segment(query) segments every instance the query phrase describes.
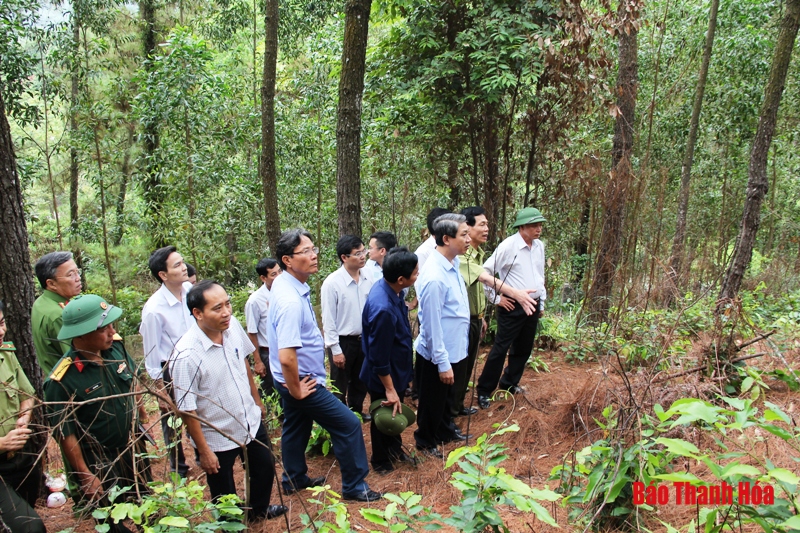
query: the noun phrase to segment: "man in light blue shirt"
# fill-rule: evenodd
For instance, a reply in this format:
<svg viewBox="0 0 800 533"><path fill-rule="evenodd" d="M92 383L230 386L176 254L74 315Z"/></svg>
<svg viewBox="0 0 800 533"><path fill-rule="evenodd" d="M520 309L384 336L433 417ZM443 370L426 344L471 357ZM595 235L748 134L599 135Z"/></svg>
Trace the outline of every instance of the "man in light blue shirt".
<svg viewBox="0 0 800 533"><path fill-rule="evenodd" d="M369 470L360 421L357 416L324 387L326 379L324 342L311 304L308 278L318 271L317 256L319 250L314 246L309 232L299 229L285 231L276 245L276 258L284 274L277 277L272 285L267 333L270 356L270 364L275 387L282 399L285 417L281 441L284 471L282 483L285 494L291 494L304 488L321 485L325 481L324 477L309 478L305 453L314 421L330 433L335 456L339 462L342 476L342 495L345 500L368 502L381 498L383 494L371 490L365 480Z"/></svg>
<svg viewBox="0 0 800 533"><path fill-rule="evenodd" d="M451 400L450 389L454 382L454 372L466 359L470 314L465 284L460 274L458 256L466 252L470 244L469 229L464 215L450 213L441 216L434 221L433 228L437 246L425 264L415 285L419 300L420 337L417 347L420 383L419 388L418 428L414 433L417 449L436 457L443 457L437 445L449 442L466 440L453 423L450 405Z"/></svg>

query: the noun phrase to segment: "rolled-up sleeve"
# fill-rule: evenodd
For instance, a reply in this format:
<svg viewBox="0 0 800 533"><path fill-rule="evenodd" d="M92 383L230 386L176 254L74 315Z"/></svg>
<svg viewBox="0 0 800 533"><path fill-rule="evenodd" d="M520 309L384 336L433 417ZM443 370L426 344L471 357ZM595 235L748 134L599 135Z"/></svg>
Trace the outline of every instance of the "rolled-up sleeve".
<svg viewBox="0 0 800 533"><path fill-rule="evenodd" d="M332 355L337 355L342 354L342 350L339 344L339 334L336 323L336 313L338 302L338 295L335 285L335 281L329 277L323 284L321 290L321 309L325 347L330 348Z"/></svg>
<svg viewBox="0 0 800 533"><path fill-rule="evenodd" d="M391 371L391 356L393 352L394 332L398 326L393 316L389 310L379 308L366 317L370 323L370 331L365 340L367 350L366 357L369 357L373 367L373 373L377 376L383 376L390 375Z"/></svg>

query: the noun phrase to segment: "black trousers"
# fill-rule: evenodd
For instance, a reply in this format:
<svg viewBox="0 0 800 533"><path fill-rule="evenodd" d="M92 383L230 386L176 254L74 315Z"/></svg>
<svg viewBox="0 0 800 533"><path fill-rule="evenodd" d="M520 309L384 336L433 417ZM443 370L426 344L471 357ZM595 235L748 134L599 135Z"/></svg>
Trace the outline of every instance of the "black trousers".
<svg viewBox="0 0 800 533"><path fill-rule="evenodd" d="M417 448L432 448L440 444L450 442L456 437L456 427L452 420L451 409L452 398L451 393L452 385L446 385L440 380L438 366L422 357L417 357L417 364L420 370L419 399L417 418L418 429L414 433ZM466 359L459 362L451 364L454 375L461 371L461 367L465 366Z"/></svg>
<svg viewBox="0 0 800 533"><path fill-rule="evenodd" d="M516 303L513 311L507 311L502 308L498 308L497 321L497 332L494 344L488 356L476 388L477 392L480 396L490 396L497 387L505 389L518 385L523 374L525 365L531 354L538 324L538 311L528 317L520 304ZM508 355L508 366L503 370L507 353Z"/></svg>
<svg viewBox="0 0 800 533"><path fill-rule="evenodd" d="M464 364L458 374L454 374L454 384L452 388L452 396L451 414L454 418L459 415L461 410L465 407L464 403L467 389L474 367L476 361L483 319L475 315L471 315L470 320L467 357Z"/></svg>
<svg viewBox="0 0 800 533"><path fill-rule="evenodd" d="M269 440L265 427L262 423L253 441L246 445L247 459L241 447L221 452L215 452L221 467L216 474L207 474L206 478L212 498L215 502L223 495L236 494L236 488L233 471L233 467L238 457L244 464L249 461L250 487L249 500L248 520L254 520L266 517L270 501L275 475L273 454L269 448Z"/></svg>
<svg viewBox="0 0 800 533"><path fill-rule="evenodd" d="M0 475L0 517L12 533L44 533L46 529L41 519L34 509L35 503L38 495L42 477L41 466L37 464L33 466L26 466L17 470L4 469ZM6 461L6 454L0 454L0 461Z"/></svg>
<svg viewBox="0 0 800 533"><path fill-rule="evenodd" d="M391 436L382 433L378 430L374 418L370 424L370 432L372 444L372 451L371 464L374 469L392 468L392 461L397 460L403 454L402 445L402 439L401 435ZM380 399L385 399L386 395L385 391L369 390L370 402ZM402 404L405 394L405 390L396 390Z"/></svg>
<svg viewBox="0 0 800 533"><path fill-rule="evenodd" d="M170 471L177 473L184 478L188 475L189 467L186 461L182 443L183 437L182 425L176 429L169 425L169 418L174 415L173 420L179 420L178 414L168 411L161 411L161 426L165 445L168 450L169 454ZM172 381L167 364L167 362L162 362L162 375L166 388L167 393L174 399Z"/></svg>
<svg viewBox="0 0 800 533"><path fill-rule="evenodd" d="M343 401L353 411L362 413L364 401L367 395L367 389L359 376L364 360L360 336L339 336L339 344L345 357L345 368L338 368L333 364L332 355L329 351L331 374L331 378L334 386L338 389L339 393L335 393L336 397Z"/></svg>
<svg viewBox="0 0 800 533"><path fill-rule="evenodd" d="M269 358L269 348L265 347L259 347L258 350L259 357L266 368L266 375L261 379L260 390L262 399L270 395L274 392L274 387Z"/></svg>

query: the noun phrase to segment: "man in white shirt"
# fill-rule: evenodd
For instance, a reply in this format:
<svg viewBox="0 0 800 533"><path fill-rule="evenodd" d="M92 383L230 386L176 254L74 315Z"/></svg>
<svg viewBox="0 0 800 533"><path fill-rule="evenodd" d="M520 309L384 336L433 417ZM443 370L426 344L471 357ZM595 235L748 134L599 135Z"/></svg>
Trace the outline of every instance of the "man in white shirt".
<svg viewBox="0 0 800 533"><path fill-rule="evenodd" d="M425 241L416 249L415 254L418 259L418 265L421 272L425 263L432 253L436 250L437 246L433 231L433 225L435 220L440 216L452 212L448 209L439 207L435 207L428 213L426 221L429 237L426 241Z"/></svg>
<svg viewBox="0 0 800 533"><path fill-rule="evenodd" d="M169 379L165 380L163 370L177 342L195 322L185 302L186 295L193 285L188 282L187 265L174 246L167 246L154 250L149 259L149 266L152 276L161 283L161 287L149 298L142 310L142 320L139 331L142 337L146 371L153 380L158 391L164 391L169 385ZM166 402L159 400L159 408L161 412L161 423L165 445L175 444L169 454L170 469L183 477L187 475L189 467L186 463L181 441L181 432L171 428L169 408Z"/></svg>
<svg viewBox="0 0 800 533"><path fill-rule="evenodd" d="M259 349L254 362L254 370L261 378L261 389L264 395L269 396L274 390L273 380L269 364L269 352L267 336L267 331L270 291L274 280L282 272L276 260L271 258L262 258L256 266L256 270L263 285L249 296L245 306L246 328L251 343Z"/></svg>
<svg viewBox="0 0 800 533"><path fill-rule="evenodd" d="M383 261L389 250L397 246L397 239L393 233L386 231L380 231L371 234L368 244L368 255L369 259L366 264L366 269L373 283L382 278L382 267Z"/></svg>
<svg viewBox="0 0 800 533"><path fill-rule="evenodd" d="M531 354L539 318L542 316L546 297L544 270L545 262L544 245L539 239L545 219L538 209L529 207L519 211L512 227L519 228L517 233L504 240L484 264L484 269L490 274L498 277L498 284L504 282L517 289L527 289L531 297L537 300L537 311L528 315L520 302L514 302L513 309L497 308L497 332L494 344L488 356L476 388L479 406L484 409L489 407L491 393L498 387L513 393L521 392L519 384L526 363ZM487 294L494 303L499 303L499 299L494 291L489 290ZM502 370L508 352L508 366Z"/></svg>
<svg viewBox="0 0 800 533"><path fill-rule="evenodd" d="M176 345L170 364L177 406L180 410L214 501L227 494L237 494L233 468L237 457L248 463L249 483L247 519L252 520L269 519L285 514L288 509L281 505L269 505L275 475L274 462L267 433L262 420L265 410L256 387L248 358L255 350L244 329L233 315L229 296L223 287L212 280L204 280L197 283L187 295L187 304L196 320L196 324L192 326Z"/></svg>
<svg viewBox="0 0 800 533"><path fill-rule="evenodd" d="M330 359L331 377L334 385L340 392L336 395L352 410L360 414L364 422L372 419L369 413L363 411L363 404L367 394L367 389L359 376L364 359L361 343L362 323L362 312L368 295L373 284L373 280L365 271L366 251L360 238L353 235L344 235L337 241L337 254L342 266L327 277L321 286L321 308L325 347Z"/></svg>

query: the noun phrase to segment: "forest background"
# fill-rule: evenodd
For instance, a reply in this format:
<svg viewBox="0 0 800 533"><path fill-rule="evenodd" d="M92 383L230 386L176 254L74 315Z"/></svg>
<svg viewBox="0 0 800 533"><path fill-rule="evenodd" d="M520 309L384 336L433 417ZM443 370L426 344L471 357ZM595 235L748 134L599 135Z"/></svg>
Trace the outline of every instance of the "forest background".
<svg viewBox="0 0 800 533"><path fill-rule="evenodd" d="M489 251L507 235L516 210L531 204L544 212L549 304L541 333L560 342L567 363L611 355L624 359L620 372L637 365L668 371L699 341L709 354L734 356L741 340L780 328L771 350L794 349L800 312L799 83L795 43L800 16L800 1L485 0L205 1L200 2L77 0L52 4L30 0L0 2L0 186L0 295L8 305L9 330L26 370L38 374L29 337L29 312L35 292L30 265L43 254L58 249L72 250L83 272L85 291L100 294L127 311L117 328L125 335L137 333L141 307L156 287L146 267L151 250L174 243L202 278L215 278L229 286L239 316L247 296L256 287L255 262L270 253L282 229L301 226L310 230L320 250L320 273L311 280L316 292L325 276L338 267L334 246L340 234L391 230L412 250L426 238L425 216L431 207L485 206L490 223ZM737 370L715 368L735 385L728 393L751 389L760 377L732 380ZM794 389L798 377L785 367L778 376Z"/></svg>

